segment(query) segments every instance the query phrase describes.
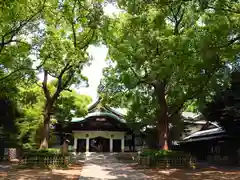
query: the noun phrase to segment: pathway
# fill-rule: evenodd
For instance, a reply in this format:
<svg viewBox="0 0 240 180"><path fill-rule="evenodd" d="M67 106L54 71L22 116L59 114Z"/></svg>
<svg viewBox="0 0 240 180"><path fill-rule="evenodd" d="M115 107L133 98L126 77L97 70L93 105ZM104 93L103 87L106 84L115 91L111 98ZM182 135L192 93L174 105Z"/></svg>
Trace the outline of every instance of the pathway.
<svg viewBox="0 0 240 180"><path fill-rule="evenodd" d="M84 161L84 165L79 180L109 180L113 179L122 180L144 180L148 179L148 177L142 173L135 170L125 164L120 162L111 154L106 153L100 154L96 153L92 153L88 155Z"/></svg>

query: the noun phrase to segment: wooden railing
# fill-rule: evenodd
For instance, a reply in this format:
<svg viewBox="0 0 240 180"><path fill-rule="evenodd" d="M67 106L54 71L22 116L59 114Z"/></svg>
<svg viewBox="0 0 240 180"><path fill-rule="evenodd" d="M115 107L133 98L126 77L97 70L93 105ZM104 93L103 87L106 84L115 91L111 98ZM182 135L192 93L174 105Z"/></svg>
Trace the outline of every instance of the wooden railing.
<svg viewBox="0 0 240 180"><path fill-rule="evenodd" d="M30 156L28 157L24 157L24 158L20 160L20 165L32 167L38 166L36 167L67 167L71 159L70 156L61 156L43 157L34 156Z"/></svg>
<svg viewBox="0 0 240 180"><path fill-rule="evenodd" d="M141 157L140 155L138 163L143 166L146 167L163 167L161 168L174 167L179 168L188 167L195 168L196 163L196 159L194 157L190 156L185 156L167 157L160 157L154 158L150 156L145 157Z"/></svg>
<svg viewBox="0 0 240 180"><path fill-rule="evenodd" d="M233 165L238 164L239 161L237 155L236 157L232 156L228 156L212 155L208 155L207 157L207 161L210 163L222 165Z"/></svg>

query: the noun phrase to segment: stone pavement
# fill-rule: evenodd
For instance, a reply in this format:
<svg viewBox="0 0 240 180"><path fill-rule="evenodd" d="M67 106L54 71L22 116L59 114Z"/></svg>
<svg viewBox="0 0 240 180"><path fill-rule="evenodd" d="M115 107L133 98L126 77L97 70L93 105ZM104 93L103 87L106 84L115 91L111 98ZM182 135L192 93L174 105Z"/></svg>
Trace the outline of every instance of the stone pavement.
<svg viewBox="0 0 240 180"><path fill-rule="evenodd" d="M107 153L101 153L103 154L95 153L91 153L88 155L86 155L86 160L85 158L84 163L79 180L109 180L113 179L120 180L144 180L149 179L148 176L144 175L144 174L133 169L125 164L120 162L115 158L113 154Z"/></svg>

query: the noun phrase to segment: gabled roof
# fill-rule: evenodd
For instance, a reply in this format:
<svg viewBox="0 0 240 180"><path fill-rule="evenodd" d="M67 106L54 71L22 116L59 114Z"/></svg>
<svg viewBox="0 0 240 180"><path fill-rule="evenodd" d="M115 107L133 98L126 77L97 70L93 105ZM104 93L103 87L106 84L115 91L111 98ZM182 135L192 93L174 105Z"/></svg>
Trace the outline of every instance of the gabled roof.
<svg viewBox="0 0 240 180"><path fill-rule="evenodd" d="M192 138L196 138L202 136L206 136L218 134L223 133L226 131L224 130L220 127L219 127L217 128L206 130L196 132L184 138L183 140L186 140Z"/></svg>
<svg viewBox="0 0 240 180"><path fill-rule="evenodd" d="M216 128L214 128L212 129L199 131L192 134L184 138L183 139L181 142L188 142L197 141L213 139L222 137L226 136L225 131L225 130L220 127Z"/></svg>
<svg viewBox="0 0 240 180"><path fill-rule="evenodd" d="M124 115L105 105L102 105L101 102L101 98L100 98L95 102L93 103L88 106L88 114L84 117L79 117L81 118L76 117L72 118L71 122L79 122L84 121L90 118L91 117L102 116L109 117L118 121L125 124L126 122L123 118Z"/></svg>
<svg viewBox="0 0 240 180"><path fill-rule="evenodd" d="M102 105L101 102L102 98L100 96L97 101L89 105L88 110L90 112L92 112L96 107L97 109L97 106L101 105L102 107L114 114L122 118L125 116L121 113L117 111L111 107L110 107L106 105Z"/></svg>
<svg viewBox="0 0 240 180"><path fill-rule="evenodd" d="M72 121L70 122L82 122L86 120L91 117L101 116L105 116L110 117L116 120L117 120L122 123L126 123L126 121L124 119L120 118L114 114L106 112L92 112L94 113L90 113L85 116L86 117L76 118L72 118Z"/></svg>

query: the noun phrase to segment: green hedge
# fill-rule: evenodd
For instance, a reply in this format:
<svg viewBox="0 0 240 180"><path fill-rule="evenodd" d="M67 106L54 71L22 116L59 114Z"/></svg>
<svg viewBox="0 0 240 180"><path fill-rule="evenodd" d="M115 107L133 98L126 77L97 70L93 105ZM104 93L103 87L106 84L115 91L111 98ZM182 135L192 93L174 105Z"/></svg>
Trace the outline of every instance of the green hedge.
<svg viewBox="0 0 240 180"><path fill-rule="evenodd" d="M141 153L140 152L139 164L150 167L154 167L158 166L163 167L191 167L195 168L195 158L191 156L191 155L184 152L178 151L174 151L168 150L170 151L160 150L147 150Z"/></svg>
<svg viewBox="0 0 240 180"><path fill-rule="evenodd" d="M67 156L70 154L62 154L59 149L50 148L48 149L24 149L23 152L23 157L32 156L45 157L60 156Z"/></svg>
<svg viewBox="0 0 240 180"><path fill-rule="evenodd" d="M179 151L163 150L147 150L140 153L141 158L142 157L148 157L148 156L156 158L169 157L175 157L184 156L188 156L189 154L184 153L186 152Z"/></svg>
<svg viewBox="0 0 240 180"><path fill-rule="evenodd" d="M43 150L35 149L24 149L22 154L22 158L21 165L33 167L67 167L69 163L70 158L69 154L62 154L59 149L41 149Z"/></svg>

